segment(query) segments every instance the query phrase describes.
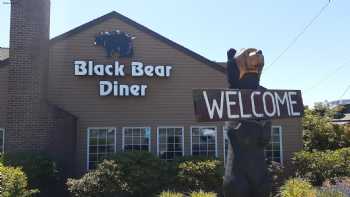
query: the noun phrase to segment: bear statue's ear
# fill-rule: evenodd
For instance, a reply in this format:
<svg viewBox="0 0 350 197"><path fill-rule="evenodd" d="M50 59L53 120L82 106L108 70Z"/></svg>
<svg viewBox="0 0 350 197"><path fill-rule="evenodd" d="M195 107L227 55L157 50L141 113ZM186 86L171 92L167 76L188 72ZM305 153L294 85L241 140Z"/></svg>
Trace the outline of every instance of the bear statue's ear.
<svg viewBox="0 0 350 197"><path fill-rule="evenodd" d="M234 48L230 48L227 53L227 56L228 60L232 60L234 57L236 53L236 50Z"/></svg>

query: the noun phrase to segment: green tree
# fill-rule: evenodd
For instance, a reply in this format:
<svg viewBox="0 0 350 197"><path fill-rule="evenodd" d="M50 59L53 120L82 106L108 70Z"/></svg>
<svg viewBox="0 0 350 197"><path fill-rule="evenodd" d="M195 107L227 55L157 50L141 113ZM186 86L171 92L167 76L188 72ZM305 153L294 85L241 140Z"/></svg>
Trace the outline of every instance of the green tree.
<svg viewBox="0 0 350 197"><path fill-rule="evenodd" d="M303 125L303 131L304 149L308 151L333 150L340 148L346 147L350 147L350 127L345 125L341 125L333 124L332 121L337 114L341 109L337 108L331 108L327 105L319 103L312 109L307 108L304 112Z"/></svg>

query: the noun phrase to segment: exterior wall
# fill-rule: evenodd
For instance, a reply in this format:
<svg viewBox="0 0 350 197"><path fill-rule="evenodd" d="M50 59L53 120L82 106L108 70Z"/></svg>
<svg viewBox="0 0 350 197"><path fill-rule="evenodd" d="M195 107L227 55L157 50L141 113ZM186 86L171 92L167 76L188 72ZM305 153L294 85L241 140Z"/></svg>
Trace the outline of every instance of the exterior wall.
<svg viewBox="0 0 350 197"><path fill-rule="evenodd" d="M112 18L89 29L54 44L50 49L49 90L49 100L78 117L77 152L76 158L80 170L86 170L86 143L88 127L117 127L117 151L122 149L122 127L150 126L152 130L151 140L152 144L151 150L156 154L157 144L157 126L178 126L185 127L185 154L190 154L190 136L189 129L191 125L200 125L194 121L192 98L192 89L205 87L210 88L220 88L226 83L225 75L221 73L156 39L116 19ZM117 79L121 83L148 84L147 97L98 97L98 81L102 78L92 77L73 77L73 60L88 60L92 58L95 62L104 64L113 63L114 59L107 59L105 51L100 47L93 46L95 34L102 31L110 31L116 29L130 33L137 37L134 41L134 61L140 61L146 64L159 65L173 65L171 77L166 79L156 78L145 78L133 79L129 77ZM222 142L222 128L218 136L218 140ZM218 151L224 150L222 147L218 147ZM115 79L106 77L109 81Z"/></svg>
<svg viewBox="0 0 350 197"><path fill-rule="evenodd" d="M217 148L218 156L223 156L223 123L202 124L195 122L193 112L192 89L199 88L218 88L227 87L225 74L215 70L149 35L115 18L112 18L79 33L54 43L51 47L50 52L49 85L49 101L79 117L77 134L76 161L79 174L86 170L87 152L87 127L115 127L117 131L117 151L122 150L122 127L151 127L151 149L153 153L157 153L157 126L179 126L184 127L184 143L185 155L190 155L190 126L217 126ZM166 79L156 78L136 78L126 77L117 79L119 83L148 84L146 97L98 97L98 83L100 79L116 80L110 77L79 77L73 76L73 60L92 60L100 64L112 64L116 59L106 59L106 54L102 47L93 46L95 34L102 31L110 31L116 29L130 33L137 37L134 41L134 56L132 60L154 65L173 65L171 77ZM301 132L299 120L280 120L273 124L282 126L283 143L284 151L283 156L285 160L290 157L291 152L299 150L301 146Z"/></svg>
<svg viewBox="0 0 350 197"><path fill-rule="evenodd" d="M302 150L303 146L302 137L302 130L301 119L282 119L280 120L275 120L273 121L273 125L283 126L282 127L282 141L283 153L282 153L284 165L288 166L291 158L294 152L296 152Z"/></svg>
<svg viewBox="0 0 350 197"><path fill-rule="evenodd" d="M7 116L6 118L7 110L7 93L8 75L8 67L6 66L2 67L0 67L0 128L6 128Z"/></svg>
<svg viewBox="0 0 350 197"><path fill-rule="evenodd" d="M44 102L47 94L46 82L47 72L49 40L50 4L50 0L11 0L11 7L10 47L10 65L8 66L7 113L7 124L5 140L5 149L9 151L18 151L43 150L48 143L47 122L47 106Z"/></svg>

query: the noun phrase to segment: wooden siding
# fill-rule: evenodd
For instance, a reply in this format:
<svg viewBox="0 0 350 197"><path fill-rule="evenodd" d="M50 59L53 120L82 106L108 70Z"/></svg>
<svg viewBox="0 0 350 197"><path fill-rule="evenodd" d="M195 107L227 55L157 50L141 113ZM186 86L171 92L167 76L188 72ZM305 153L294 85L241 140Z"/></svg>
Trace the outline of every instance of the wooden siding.
<svg viewBox="0 0 350 197"><path fill-rule="evenodd" d="M50 51L49 86L49 101L78 117L77 146L76 161L80 173L86 171L86 138L88 127L117 127L117 150L122 150L122 127L140 127L144 126L151 127L152 133L152 142L151 149L155 154L157 150L157 126L179 126L184 127L185 151L186 156L190 154L190 126L208 125L217 126L218 150L219 157L223 155L223 144L222 123L202 124L195 122L194 117L192 98L192 89L199 88L221 88L227 86L225 74L216 70L145 33L115 18L111 18L88 29L52 44ZM132 60L154 65L173 65L172 73L170 78L136 78L126 77L116 79L121 83L148 84L147 97L98 97L98 83L100 79L116 80L112 77L79 77L73 76L73 60L93 60L97 63L108 64L113 63L114 59L107 59L103 48L94 46L94 35L101 31L110 31L117 29L130 33L137 37L134 41L134 50L135 54ZM293 120L286 122L282 121L278 122L283 128L283 143L286 147L286 156L300 147L301 141L298 121Z"/></svg>

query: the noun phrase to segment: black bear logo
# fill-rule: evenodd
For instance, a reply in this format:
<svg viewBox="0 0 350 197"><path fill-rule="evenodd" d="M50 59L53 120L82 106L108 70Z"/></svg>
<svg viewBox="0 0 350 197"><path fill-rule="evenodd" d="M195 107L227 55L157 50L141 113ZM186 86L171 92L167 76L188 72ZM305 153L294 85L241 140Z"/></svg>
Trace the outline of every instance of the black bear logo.
<svg viewBox="0 0 350 197"><path fill-rule="evenodd" d="M120 30L114 30L116 31L106 32L101 32L96 36L95 37L95 45L104 47L106 51L107 55L107 57L112 57L113 53L118 53L120 58L121 57L132 57L133 55L133 44L132 40L136 38L127 33L119 31Z"/></svg>

